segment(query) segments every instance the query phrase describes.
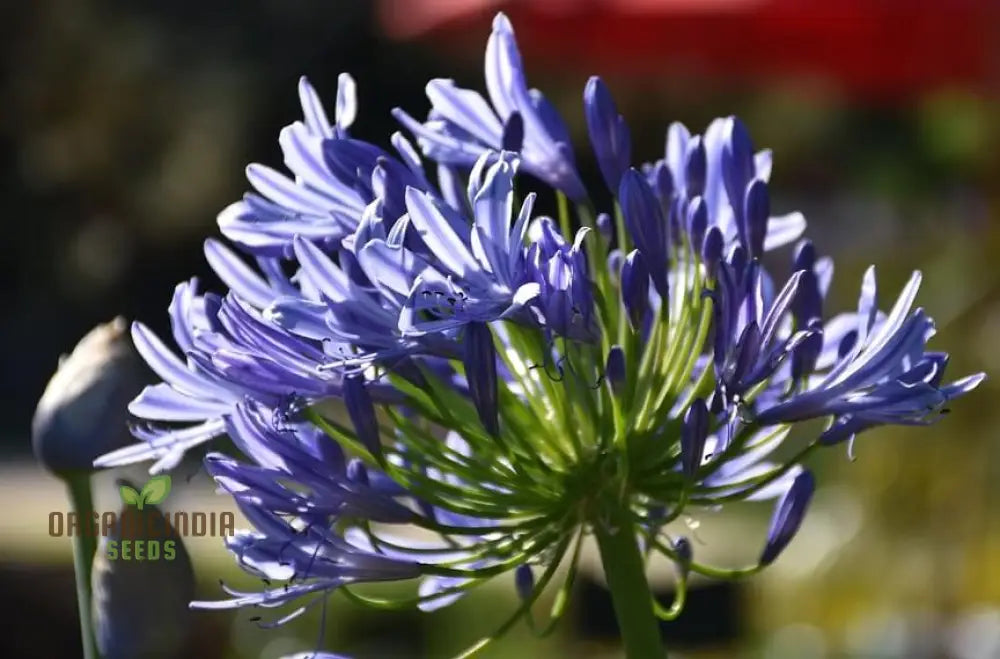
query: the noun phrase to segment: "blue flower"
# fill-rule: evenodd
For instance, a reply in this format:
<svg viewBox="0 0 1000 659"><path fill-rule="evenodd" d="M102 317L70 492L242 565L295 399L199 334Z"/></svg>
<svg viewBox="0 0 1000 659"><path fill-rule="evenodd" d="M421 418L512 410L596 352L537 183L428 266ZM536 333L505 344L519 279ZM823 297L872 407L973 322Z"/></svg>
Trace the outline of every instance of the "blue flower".
<svg viewBox="0 0 1000 659"><path fill-rule="evenodd" d="M314 605L333 590L348 583L416 578L420 573L416 561L390 557L354 544L325 522L332 517L348 520L362 518L392 524L407 523L416 516L396 499L394 489L350 478L343 451L310 425L288 424L275 428L268 410L252 403L240 404L226 423L227 434L254 463L242 463L220 454L210 454L206 459L206 468L219 485L232 495L245 517L254 525L256 531L242 531L227 540L227 547L234 553L241 567L266 581L283 580L286 584L257 591L237 591L226 586L230 599L194 602L195 608L275 607L314 594ZM307 610L308 604L275 621L281 624ZM286 516L294 515L302 524L291 524Z"/></svg>
<svg viewBox="0 0 1000 659"><path fill-rule="evenodd" d="M631 168L622 175L618 196L626 226L638 250L642 255L657 292L663 299L669 296L668 272L669 254L671 240L669 226L651 186L637 170Z"/></svg>
<svg viewBox="0 0 1000 659"><path fill-rule="evenodd" d="M778 369L800 344L809 339L814 330L806 329L796 333L782 332L782 325L796 299L802 272L796 272L772 299L765 299L766 275L757 261L747 263L741 246L736 246L727 260L721 262L718 271L718 285L714 300L714 359L719 396L728 403L737 402L754 386L766 380L773 379Z"/></svg>
<svg viewBox="0 0 1000 659"><path fill-rule="evenodd" d="M688 478L695 476L703 461L705 445L708 435L709 411L703 399L696 399L686 411L680 439L681 447L681 462L682 470Z"/></svg>
<svg viewBox="0 0 1000 659"><path fill-rule="evenodd" d="M268 309L268 316L290 331L314 339L328 339L349 347L328 361L333 365L347 366L391 362L408 355L423 354L450 357L458 353L457 334L462 326L471 322L485 322L518 315L539 292L539 285L529 280L524 237L535 196L529 194L515 217L513 205L513 177L519 160L507 152L487 168L485 156L471 177L468 196L474 219L471 226L456 211L435 196L412 187L404 194L407 213L387 229L384 220L367 214L340 254L339 266L318 246L307 240L296 239L293 246L305 280L318 292L318 302L300 295L279 298ZM348 275L342 265L350 264L354 271Z"/></svg>
<svg viewBox="0 0 1000 659"><path fill-rule="evenodd" d="M499 435L498 399L499 393L496 350L492 334L485 323L470 323L465 327L463 363L471 397L481 421L488 432L495 437Z"/></svg>
<svg viewBox="0 0 1000 659"><path fill-rule="evenodd" d="M390 139L399 156L394 156L378 147L350 137L348 131L357 113L354 83L350 76L342 74L339 80L335 124L330 123L317 94L305 78L299 81L299 94L305 120L293 123L282 130L279 139L286 164L294 179L260 163L247 167L247 177L255 191L224 209L217 220L223 235L250 252L267 256L291 256L293 238L297 236L328 247L334 247L340 239L354 232L367 207L374 202L394 220L403 213L402 194L407 185L425 189L430 187L417 154L410 143L398 132Z"/></svg>
<svg viewBox="0 0 1000 659"><path fill-rule="evenodd" d="M219 485L229 493L256 530L239 532L226 542L242 568L261 578L267 587L259 591L240 591L224 586L229 599L193 602L195 608L218 609L255 606L276 608L308 596L314 599L264 625L283 624L324 600L332 592L358 583L423 579L419 600L422 609L431 610L452 602L477 578L473 569L465 579L462 567L446 567L468 561L471 566L494 567L496 562L470 560L478 544L489 544L475 535L457 536L455 542L420 543L395 537L391 530L376 531L367 525L372 521L390 527L401 525L441 526L437 519L474 531L477 525L490 529L491 521L456 515L432 505L425 507L425 513L416 512L406 501L413 494L380 470L348 461L340 447L309 423L289 422L276 427L268 410L250 401L238 404L226 424L226 432L251 462L241 462L217 453L206 457L206 468ZM470 458L466 443L451 435L446 444L451 455ZM462 484L452 476L419 469L425 479L436 474L454 487ZM284 581L282 586L272 586L271 581Z"/></svg>
<svg viewBox="0 0 1000 659"><path fill-rule="evenodd" d="M153 371L164 382L149 386L130 404L129 411L138 418L160 421L194 423L190 426L155 434L140 432L149 441L131 445L101 457L95 462L96 466L113 466L151 459L158 460L152 470L169 469L179 461L185 450L221 434L223 427L222 416L231 410L240 397L240 393L199 368L195 361L179 357L142 323L135 322L132 327L132 337L136 349ZM184 355L203 345L212 328L206 306L217 303L217 299L197 295L197 281L192 281L177 285L169 310L174 338Z"/></svg>
<svg viewBox="0 0 1000 659"><path fill-rule="evenodd" d="M738 243L753 257L795 241L805 229L805 220L800 212L771 217L767 185L771 174L771 153L767 150L754 153L753 146L746 128L737 117L714 120L703 135L692 135L682 123L672 123L668 130L664 159L642 167L649 188L659 201L659 214L650 212L648 200L644 202L644 234L648 235L654 222L663 227L655 229L668 244L680 244L681 234L687 234L692 250L700 251L707 228L718 227L726 249ZM635 236L636 224L633 220L630 229L638 247L641 240ZM634 196L637 187L634 179L629 190ZM624 210L626 204L618 194Z"/></svg>
<svg viewBox="0 0 1000 659"><path fill-rule="evenodd" d="M585 115L592 145L603 177L610 190L617 191L623 174L629 168L631 159L631 141L629 129L624 119L619 113L610 92L600 78L592 76L585 87L584 96Z"/></svg>
<svg viewBox="0 0 1000 659"><path fill-rule="evenodd" d="M298 234L318 240L335 240L351 231L353 218L358 216L366 204L349 180L343 180L332 172L324 156L324 145L331 141L346 138L357 113L354 80L347 74L340 76L335 121L331 124L316 91L304 77L299 81L299 96L305 120L293 123L282 130L279 141L288 167L296 178L292 179L264 165L254 164L247 167L247 178L256 192L247 194L242 200L227 207L219 216L219 225L224 235L238 244L261 253L282 255L292 236Z"/></svg>
<svg viewBox="0 0 1000 659"><path fill-rule="evenodd" d="M883 322L877 324L876 288L874 267L866 272L859 303L856 329L841 342L838 361L818 382L785 400L757 411L762 423L799 421L811 418L832 416L835 420L822 439L825 443L834 443L852 436L861 430L885 423L910 424L926 424L936 419L949 401L975 388L984 379L982 374L970 376L946 385L941 384L947 355L926 352L926 343L934 334L933 321L920 309L913 311L912 307L921 279L920 273L914 273Z"/></svg>
<svg viewBox="0 0 1000 659"><path fill-rule="evenodd" d="M396 292L407 295L399 323L404 333L417 334L447 329L469 322L486 322L518 314L526 303L538 295L539 285L527 280L524 239L535 195L529 195L515 217L513 203L513 179L519 161L506 151L486 170L481 181L479 175L487 161L487 156L481 159L470 178L469 201L474 211L471 228L449 221L448 214L426 194L412 189L407 195L410 225L425 247L423 254L410 252L404 246L395 251L383 242L373 241L362 248L360 255L363 265L368 258L372 270L378 269L378 276L388 282L387 271L399 262L405 265L395 268L401 276Z"/></svg>
<svg viewBox="0 0 1000 659"><path fill-rule="evenodd" d="M593 341L596 333L592 284L589 278L583 243L589 229L581 227L571 244L566 241L549 218L542 218L538 224L539 239L530 246L527 255L527 275L539 288L539 294L530 300L529 306L539 325L557 335L587 341Z"/></svg>
<svg viewBox="0 0 1000 659"><path fill-rule="evenodd" d="M558 114L541 93L528 87L520 55L510 22L503 14L497 14L486 50L485 74L489 103L477 92L456 87L453 81L444 79L432 80L427 86L427 95L433 107L428 120L423 125L399 108L393 114L416 136L427 157L443 163L469 168L487 152L506 150L519 152L526 171L578 201L585 199L586 193L576 171L568 130Z"/></svg>
<svg viewBox="0 0 1000 659"><path fill-rule="evenodd" d="M164 381L146 387L130 405L128 410L136 417L158 423L153 426L136 426L133 433L143 441L104 455L94 463L105 467L155 459L152 471L172 469L187 451L223 433L225 419L238 401L248 395L278 411L298 401L320 400L342 394L343 377L339 372L319 370L317 366L329 360L320 344L294 335L267 321L260 313L233 293L224 298L197 294L197 282L193 280L177 286L170 308L173 336L186 359L180 358L143 324L134 323L131 334L137 350L151 368ZM165 424L186 424L180 427Z"/></svg>
<svg viewBox="0 0 1000 659"><path fill-rule="evenodd" d="M798 530L804 517L815 488L814 476L808 471L803 471L794 480L777 505L768 533L767 541L760 558L760 564L765 565L772 563L787 545Z"/></svg>
<svg viewBox="0 0 1000 659"><path fill-rule="evenodd" d="M650 306L649 295L649 272L645 265L645 260L640 250L634 250L626 256L621 268L620 286L622 302L631 325L634 330L639 329L644 318Z"/></svg>

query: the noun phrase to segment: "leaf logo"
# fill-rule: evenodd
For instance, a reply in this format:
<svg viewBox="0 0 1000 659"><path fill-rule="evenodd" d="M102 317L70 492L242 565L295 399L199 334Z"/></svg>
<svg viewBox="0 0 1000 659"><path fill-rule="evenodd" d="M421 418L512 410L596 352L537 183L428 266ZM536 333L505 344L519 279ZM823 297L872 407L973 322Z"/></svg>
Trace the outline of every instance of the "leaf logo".
<svg viewBox="0 0 1000 659"><path fill-rule="evenodd" d="M158 504L165 500L171 489L171 477L167 475L153 476L142 488L140 492L128 485L120 485L119 490L122 501L127 505L135 505L139 511L147 504Z"/></svg>

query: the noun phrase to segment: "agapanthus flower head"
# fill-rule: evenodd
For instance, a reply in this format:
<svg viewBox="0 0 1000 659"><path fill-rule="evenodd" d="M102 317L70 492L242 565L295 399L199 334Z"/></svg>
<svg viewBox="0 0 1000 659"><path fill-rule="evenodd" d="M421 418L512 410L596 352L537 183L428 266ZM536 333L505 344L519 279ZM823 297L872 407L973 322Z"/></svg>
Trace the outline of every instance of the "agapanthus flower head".
<svg viewBox="0 0 1000 659"><path fill-rule="evenodd" d="M750 574L777 560L802 525L816 481L803 462L812 452L883 424L927 424L951 401L976 387L983 375L945 382L946 353L926 351L934 323L914 302L920 275L915 275L886 314L878 310L874 270L866 274L857 310L833 316L826 307L833 262L808 241L798 243L788 268L766 267L763 254L799 239L806 225L801 213L771 216L771 152L755 150L746 126L734 117L715 120L701 136L671 123L662 159L634 164L627 125L602 81L587 83L584 113L601 174L616 197L611 208L595 208L575 171L567 130L540 93L528 90L510 24L500 15L487 47L486 77L489 100L442 79L427 85L433 108L426 124L397 111L439 173L431 183L415 150L398 133L390 139L397 156L346 133L355 115L353 82L342 76L333 124L309 85L300 88L305 121L286 128L280 140L295 180L256 166L248 173L257 192L226 212L222 230L245 256L210 240L205 253L229 292L199 294L194 281L179 286L169 310L177 353L139 324L132 330L138 349L164 381L147 389L132 403L140 443L100 459L104 466L154 458L154 469L169 468L190 448L226 433L243 457L210 452L205 467L253 525L227 542L241 566L265 584L198 607L293 607L264 624L279 624L338 592L359 604L440 609L486 581L508 574L522 603L500 631L525 615L567 562L574 566L583 538L596 537L626 636L627 646L650 641L636 625L649 594L642 572L646 555L664 554L677 563L681 589L689 571L722 578ZM776 500L773 520L746 570L724 570L702 563L688 540L672 533L672 522L740 502ZM550 186L559 216L536 216L534 194L520 195L517 182L525 172ZM364 583L412 580L413 596L392 602L371 597ZM804 439L790 432L795 423L823 418L826 428Z"/></svg>

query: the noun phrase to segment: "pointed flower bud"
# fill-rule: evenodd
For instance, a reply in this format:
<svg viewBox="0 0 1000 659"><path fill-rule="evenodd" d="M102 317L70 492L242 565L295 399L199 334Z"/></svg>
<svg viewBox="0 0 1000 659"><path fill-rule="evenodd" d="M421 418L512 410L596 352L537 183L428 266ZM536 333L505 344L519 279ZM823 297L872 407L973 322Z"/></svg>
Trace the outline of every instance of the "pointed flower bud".
<svg viewBox="0 0 1000 659"><path fill-rule="evenodd" d="M811 320L822 318L823 308L823 296L815 270L817 257L815 248L810 240L805 240L798 246L793 261L793 270L803 272L792 306L792 311L797 327L801 328L806 326Z"/></svg>
<svg viewBox="0 0 1000 659"><path fill-rule="evenodd" d="M746 249L740 244L734 244L730 249L728 255L728 262L732 270L733 275L737 281L744 281L744 274L748 264L751 260L747 253Z"/></svg>
<svg viewBox="0 0 1000 659"><path fill-rule="evenodd" d="M723 184L737 221L737 227L742 242L746 243L745 226L742 220L743 202L747 186L755 174L754 151L753 145L746 127L741 120L735 117L729 117L725 122L723 128L723 142L721 156L721 169Z"/></svg>
<svg viewBox="0 0 1000 659"><path fill-rule="evenodd" d="M496 351L491 330L487 324L474 322L467 325L465 330L464 351L463 361L470 394L481 421L486 430L495 437L499 435L497 360Z"/></svg>
<svg viewBox="0 0 1000 659"><path fill-rule="evenodd" d="M672 237L680 234L680 219L677 211L680 200L675 197L675 183L673 174L665 161L661 160L654 164L652 171L648 176L648 180L660 204L661 214L665 221L662 240L664 244L668 246L672 244Z"/></svg>
<svg viewBox="0 0 1000 659"><path fill-rule="evenodd" d="M624 118L620 115L609 91L601 79L595 76L589 79L584 92L584 108L590 139L603 177L609 189L613 191L617 191L623 174L629 168L631 157L631 146L630 133Z"/></svg>
<svg viewBox="0 0 1000 659"><path fill-rule="evenodd" d="M707 168L706 152L700 135L694 137L688 142L685 166L685 190L687 198L691 199L704 193Z"/></svg>
<svg viewBox="0 0 1000 659"><path fill-rule="evenodd" d="M346 131L353 123L357 114L357 101L356 84L352 76L346 73L340 73L338 77L338 84L335 109L335 123L342 136L346 135ZM313 105L308 99L308 91L300 90L300 95L304 96L302 103L304 109ZM304 85L309 86L304 77L300 83L300 87ZM322 113L321 105L317 110ZM313 118L307 116L307 120Z"/></svg>
<svg viewBox="0 0 1000 659"><path fill-rule="evenodd" d="M808 326L809 335L796 345L792 352L792 376L793 382L798 382L813 372L823 347L823 329L822 322L818 318L812 320Z"/></svg>
<svg viewBox="0 0 1000 659"><path fill-rule="evenodd" d="M713 226L706 232L701 251L703 261L710 277L714 277L722 256L724 245L724 238L720 229L717 226Z"/></svg>
<svg viewBox="0 0 1000 659"><path fill-rule="evenodd" d="M625 259L621 271L621 291L622 301L632 327L634 331L638 331L641 326L642 320L649 306L649 275L645 265L645 260L639 250L633 250Z"/></svg>
<svg viewBox="0 0 1000 659"><path fill-rule="evenodd" d="M735 391L742 391L747 377L756 363L760 354L761 344L761 334L757 321L752 321L745 326L735 347L736 357L732 372L726 384Z"/></svg>
<svg viewBox="0 0 1000 659"><path fill-rule="evenodd" d="M521 564L515 570L515 586L518 596L523 600L527 600L531 595L535 585L535 581L533 572L531 568L528 564Z"/></svg>
<svg viewBox="0 0 1000 659"><path fill-rule="evenodd" d="M643 175L633 168L629 170L622 176L618 195L626 226L637 248L645 257L649 275L657 291L665 300L668 296L668 282L667 225L659 201Z"/></svg>
<svg viewBox="0 0 1000 659"><path fill-rule="evenodd" d="M817 255L815 247L811 240L806 239L800 242L796 248L793 260L793 270L812 270L816 262Z"/></svg>
<svg viewBox="0 0 1000 659"><path fill-rule="evenodd" d="M686 577L693 559L693 548L689 539L685 536L679 536L673 543L672 548L676 555L675 564L682 575Z"/></svg>
<svg viewBox="0 0 1000 659"><path fill-rule="evenodd" d="M524 140L524 124L522 116L519 112L514 112L508 118L504 125L502 137L502 149L505 151L516 152L520 152L522 148Z"/></svg>
<svg viewBox="0 0 1000 659"><path fill-rule="evenodd" d="M32 442L35 455L46 468L55 473L92 470L93 461L103 454L126 445L131 441L127 426L127 404L141 391L145 378L145 373L128 337L126 321L119 317L109 323L97 326L81 339L70 356L62 358L57 370L48 383L35 411L32 423Z"/></svg>
<svg viewBox="0 0 1000 659"><path fill-rule="evenodd" d="M626 368L624 351L620 345L615 344L611 346L606 360L605 369L605 375L609 382L613 390L616 394L620 393L622 385L624 384L626 376Z"/></svg>
<svg viewBox="0 0 1000 659"><path fill-rule="evenodd" d="M810 471L804 470L792 481L791 485L776 505L767 536L767 540L760 558L761 565L770 565L787 546L797 532L803 520L815 488L815 479Z"/></svg>
<svg viewBox="0 0 1000 659"><path fill-rule="evenodd" d="M683 425L681 431L681 464L683 473L689 478L694 478L703 460L705 445L708 434L709 415L707 406L703 398L697 398L691 404L685 414Z"/></svg>
<svg viewBox="0 0 1000 659"><path fill-rule="evenodd" d="M363 376L358 374L353 374L344 378L344 402L358 438L373 456L380 457L382 453L381 444L374 405Z"/></svg>
<svg viewBox="0 0 1000 659"><path fill-rule="evenodd" d="M620 279L620 274L624 264L624 255L621 249L611 249L606 260L608 272L611 276L613 281L617 284Z"/></svg>
<svg viewBox="0 0 1000 659"><path fill-rule="evenodd" d="M655 194L659 198L664 215L667 215L674 199L674 192L675 188L673 175L667 164L663 161L658 161L654 166L650 181L653 187Z"/></svg>
<svg viewBox="0 0 1000 659"><path fill-rule="evenodd" d="M601 236L608 240L612 238L614 234L614 226L611 217L608 213L601 213L597 215L596 222L597 229Z"/></svg>
<svg viewBox="0 0 1000 659"><path fill-rule="evenodd" d="M805 327L810 321L821 319L823 312L823 296L817 276L813 270L804 270L801 277L792 306L792 313L798 327Z"/></svg>
<svg viewBox="0 0 1000 659"><path fill-rule="evenodd" d="M692 198L688 204L686 222L690 245L691 250L697 255L703 244L708 225L708 210L703 198L699 196Z"/></svg>
<svg viewBox="0 0 1000 659"><path fill-rule="evenodd" d="M745 227L743 233L746 237L746 247L751 257L759 257L763 255L764 245L770 213L770 201L767 183L759 179L754 179L747 187L743 203L744 207L743 220Z"/></svg>

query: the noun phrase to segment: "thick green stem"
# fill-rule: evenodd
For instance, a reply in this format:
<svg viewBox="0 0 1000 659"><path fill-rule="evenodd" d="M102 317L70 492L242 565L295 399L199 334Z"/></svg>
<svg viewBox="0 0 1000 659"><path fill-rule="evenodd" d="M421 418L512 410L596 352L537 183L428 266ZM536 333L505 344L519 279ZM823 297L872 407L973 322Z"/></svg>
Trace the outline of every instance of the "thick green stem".
<svg viewBox="0 0 1000 659"><path fill-rule="evenodd" d="M90 527L93 505L90 474L78 473L66 477L72 509L77 516L78 524L76 532L72 537L77 596L84 659L96 659L99 655L96 646L91 610L91 598L92 594L91 575L94 556L96 549L96 538Z"/></svg>
<svg viewBox="0 0 1000 659"><path fill-rule="evenodd" d="M604 528L600 525L595 525L595 533L624 646L627 659L661 659L667 655L660 633L658 621L654 614L651 592L646 578L644 562L638 546L634 527L623 514L611 523L617 528Z"/></svg>

